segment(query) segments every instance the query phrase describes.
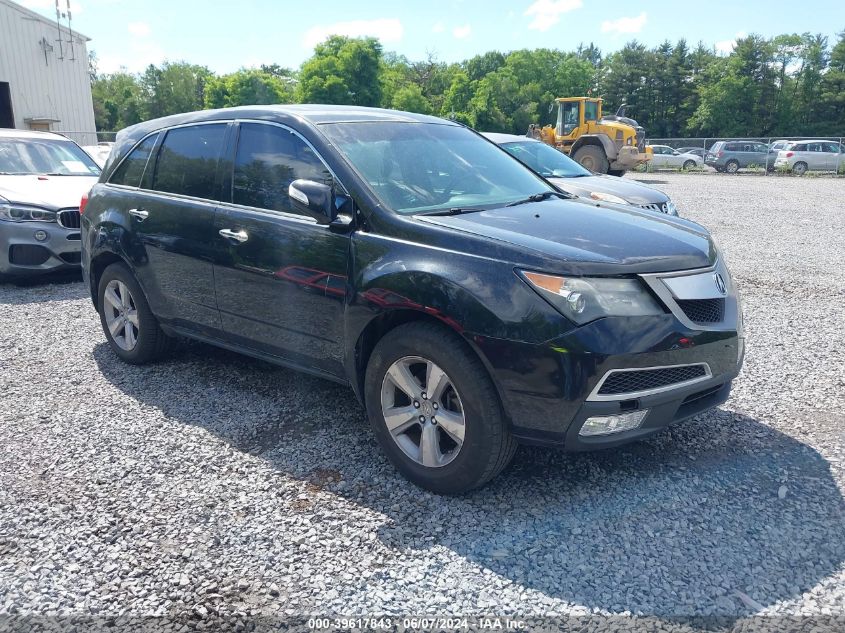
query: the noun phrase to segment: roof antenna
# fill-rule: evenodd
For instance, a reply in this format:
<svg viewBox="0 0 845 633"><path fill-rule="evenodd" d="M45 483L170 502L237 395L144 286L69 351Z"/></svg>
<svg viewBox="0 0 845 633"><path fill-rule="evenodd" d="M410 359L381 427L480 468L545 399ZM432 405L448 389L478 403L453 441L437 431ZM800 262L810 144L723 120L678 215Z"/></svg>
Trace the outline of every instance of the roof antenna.
<svg viewBox="0 0 845 633"><path fill-rule="evenodd" d="M69 37L68 41L70 45L70 58L72 62L76 60L75 54L75 50L73 44L72 17L71 9L70 4L70 0L66 0L66 4L68 25Z"/></svg>
<svg viewBox="0 0 845 633"><path fill-rule="evenodd" d="M56 20L58 36L57 40L59 44L60 50L58 60L64 60L63 48L62 43L63 42L61 30L61 26L60 22L61 14L59 6L59 0L55 0L56 16Z"/></svg>

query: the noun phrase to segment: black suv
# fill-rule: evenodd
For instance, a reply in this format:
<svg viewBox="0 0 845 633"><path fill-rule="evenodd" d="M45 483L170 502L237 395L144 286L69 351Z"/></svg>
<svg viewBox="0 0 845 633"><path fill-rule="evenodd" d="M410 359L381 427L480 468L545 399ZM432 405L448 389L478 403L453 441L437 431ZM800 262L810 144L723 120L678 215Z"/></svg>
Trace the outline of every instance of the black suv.
<svg viewBox="0 0 845 633"><path fill-rule="evenodd" d="M739 300L725 263L707 232L695 223L646 211L574 201L481 135L459 124L427 116L366 108L306 105L250 107L178 115L133 126L121 133L101 178L82 205L83 268L107 338L115 353L129 363L145 363L161 355L173 335L187 336L350 385L365 406L378 440L397 469L417 484L441 493L458 493L487 482L508 464L519 441L582 450L612 446L639 439L725 401L744 357Z"/></svg>

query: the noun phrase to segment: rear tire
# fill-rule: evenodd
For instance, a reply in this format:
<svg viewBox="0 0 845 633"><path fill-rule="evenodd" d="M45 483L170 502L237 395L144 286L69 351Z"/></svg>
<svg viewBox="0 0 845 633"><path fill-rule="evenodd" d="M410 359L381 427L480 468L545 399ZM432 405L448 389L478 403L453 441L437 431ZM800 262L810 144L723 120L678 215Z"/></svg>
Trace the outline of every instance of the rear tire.
<svg viewBox="0 0 845 633"><path fill-rule="evenodd" d="M739 168L739 164L736 160L732 160L727 162L725 166L725 170L727 173L734 174L738 172Z"/></svg>
<svg viewBox="0 0 845 633"><path fill-rule="evenodd" d="M594 172L604 174L608 173L609 167L608 159L603 150L594 145L585 145L578 149L574 154L573 159L587 169Z"/></svg>
<svg viewBox="0 0 845 633"><path fill-rule="evenodd" d="M413 322L398 327L386 334L375 347L367 365L365 381L365 400L369 418L377 439L393 465L408 479L419 486L439 494L459 494L483 485L500 473L511 461L517 446L509 431L497 392L486 369L461 338L441 325L424 322ZM435 445L437 449L429 453L424 447Z"/></svg>
<svg viewBox="0 0 845 633"><path fill-rule="evenodd" d="M792 170L793 174L801 176L805 174L808 169L808 165L803 162L797 162L793 165Z"/></svg>
<svg viewBox="0 0 845 633"><path fill-rule="evenodd" d="M110 345L115 354L127 363L140 365L159 359L169 350L172 340L162 331L158 322L151 310L142 289L126 265L119 263L109 265L103 272L98 285L98 309L103 330Z"/></svg>

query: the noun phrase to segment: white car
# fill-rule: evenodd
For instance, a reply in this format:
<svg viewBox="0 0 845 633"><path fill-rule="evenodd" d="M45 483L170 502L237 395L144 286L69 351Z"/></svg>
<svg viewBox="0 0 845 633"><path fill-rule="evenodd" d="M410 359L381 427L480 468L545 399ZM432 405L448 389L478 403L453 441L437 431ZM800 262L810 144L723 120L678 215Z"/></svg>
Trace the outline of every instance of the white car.
<svg viewBox="0 0 845 633"><path fill-rule="evenodd" d="M775 169L786 169L797 175L801 175L808 171L837 171L845 165L845 148L838 143L830 140L821 139L817 140L797 141L779 151L774 163Z"/></svg>
<svg viewBox="0 0 845 633"><path fill-rule="evenodd" d="M58 134L10 129L0 129L0 278L30 276L58 270L80 268L80 200L98 180L101 170L94 160L74 142Z"/></svg>
<svg viewBox="0 0 845 633"><path fill-rule="evenodd" d="M104 167L109 156L114 143L104 142L94 146L82 146L82 149L86 151L95 161L101 168Z"/></svg>
<svg viewBox="0 0 845 633"><path fill-rule="evenodd" d="M650 163L653 168L673 168L690 169L703 166L705 160L699 155L688 153L681 153L671 147L663 145L650 145L653 152L653 157Z"/></svg>

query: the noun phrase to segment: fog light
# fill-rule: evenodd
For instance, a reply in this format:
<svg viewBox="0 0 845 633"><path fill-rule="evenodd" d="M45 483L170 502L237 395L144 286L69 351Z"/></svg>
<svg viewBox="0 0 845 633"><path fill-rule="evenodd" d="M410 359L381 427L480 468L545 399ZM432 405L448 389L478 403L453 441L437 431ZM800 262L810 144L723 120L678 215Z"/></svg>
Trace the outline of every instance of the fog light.
<svg viewBox="0 0 845 633"><path fill-rule="evenodd" d="M638 428L646 417L649 409L644 409L625 413L621 413L607 416L594 416L587 419L583 425L579 432L579 436L595 436L613 434Z"/></svg>
<svg viewBox="0 0 845 633"><path fill-rule="evenodd" d="M48 239L48 234L43 230L37 230L34 234L35 239L42 242Z"/></svg>

